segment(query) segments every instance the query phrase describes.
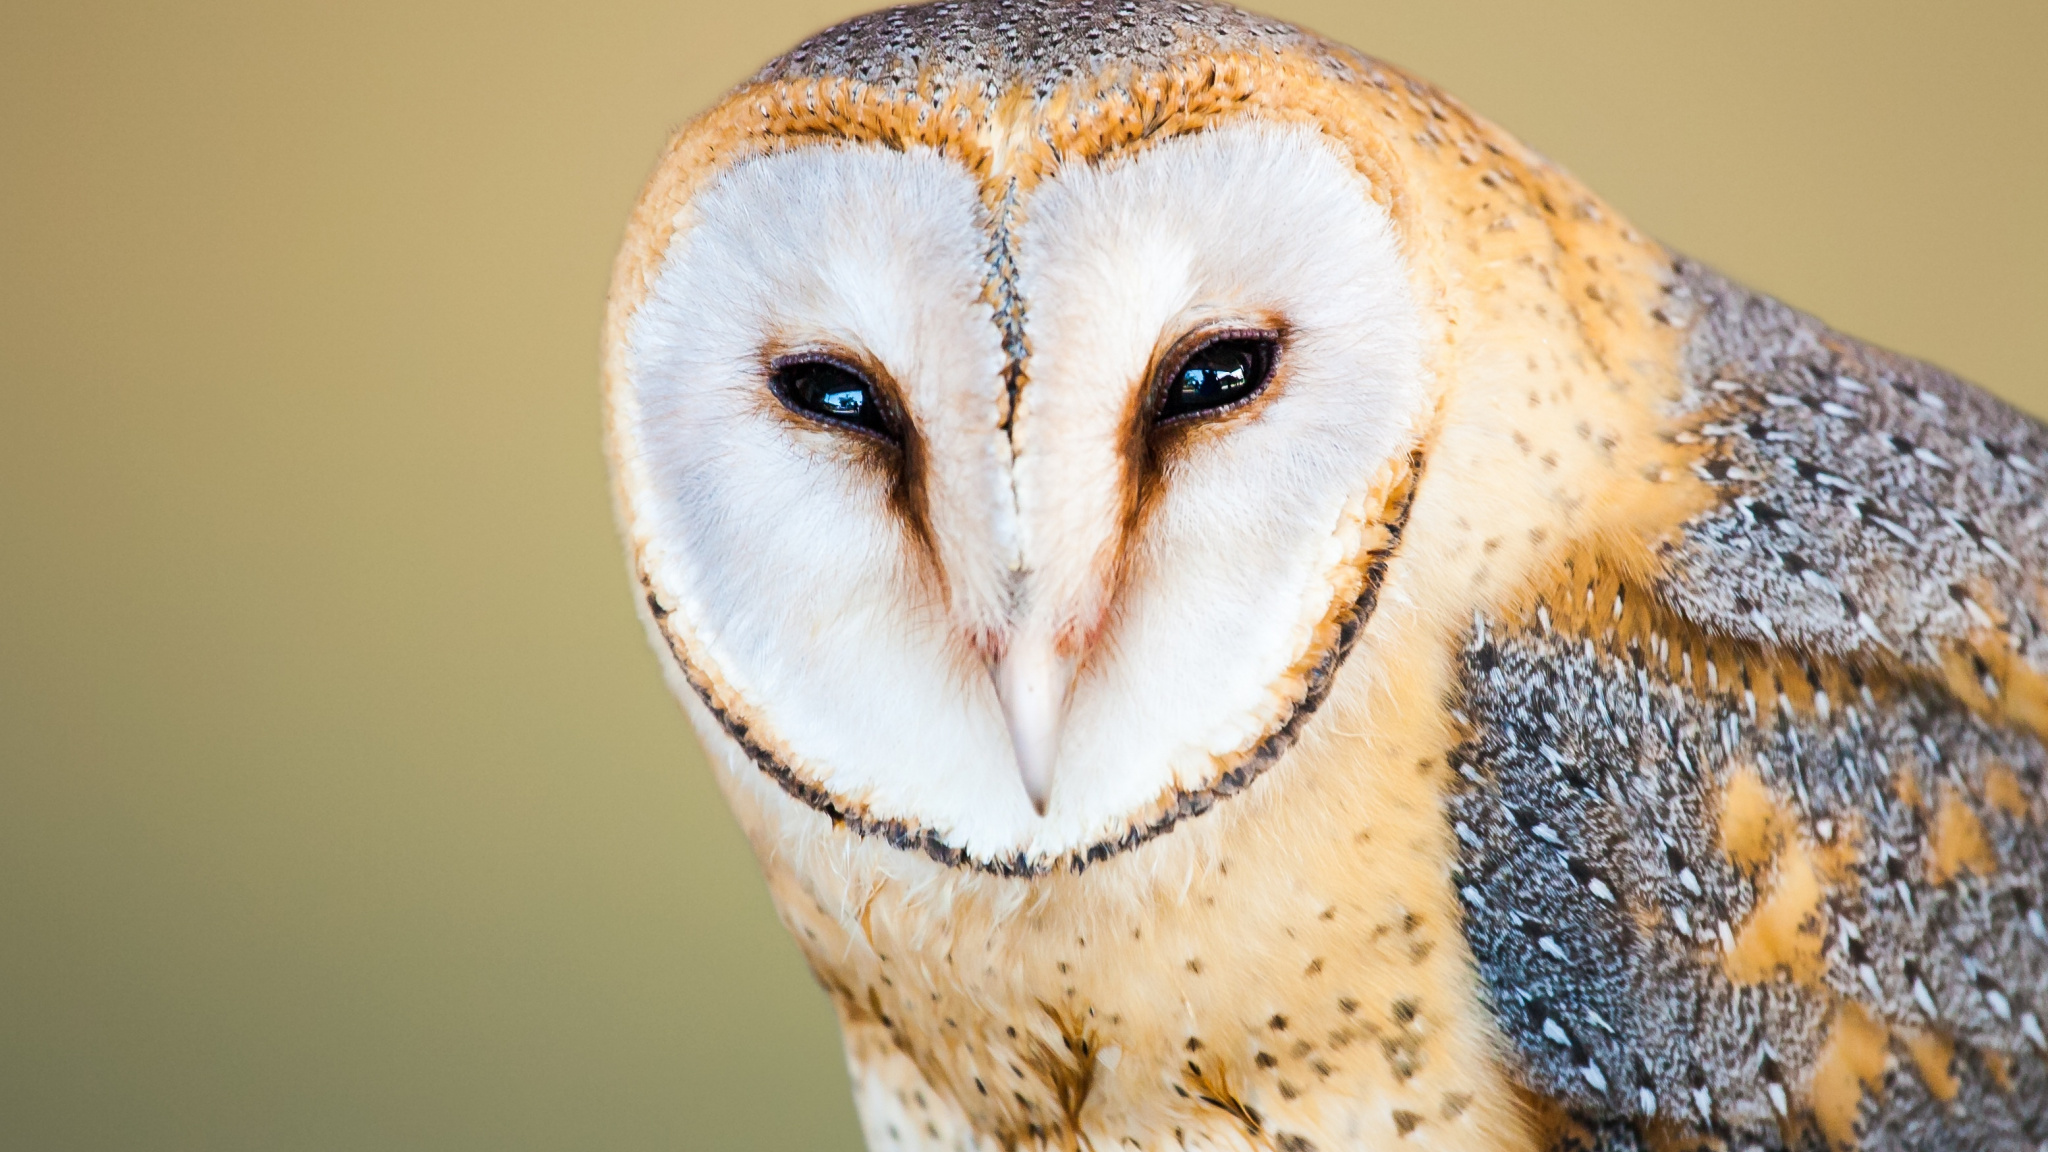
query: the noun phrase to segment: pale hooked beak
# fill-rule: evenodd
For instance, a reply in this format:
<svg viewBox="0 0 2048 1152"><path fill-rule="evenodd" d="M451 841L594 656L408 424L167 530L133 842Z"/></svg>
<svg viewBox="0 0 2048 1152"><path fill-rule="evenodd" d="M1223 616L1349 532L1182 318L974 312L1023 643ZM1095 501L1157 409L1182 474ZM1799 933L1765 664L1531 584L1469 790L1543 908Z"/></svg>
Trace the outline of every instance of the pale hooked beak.
<svg viewBox="0 0 2048 1152"><path fill-rule="evenodd" d="M1037 814L1045 814L1068 696L1075 669L1075 661L1059 654L1054 637L1035 628L1014 636L992 669L994 684L1008 728L1020 778Z"/></svg>

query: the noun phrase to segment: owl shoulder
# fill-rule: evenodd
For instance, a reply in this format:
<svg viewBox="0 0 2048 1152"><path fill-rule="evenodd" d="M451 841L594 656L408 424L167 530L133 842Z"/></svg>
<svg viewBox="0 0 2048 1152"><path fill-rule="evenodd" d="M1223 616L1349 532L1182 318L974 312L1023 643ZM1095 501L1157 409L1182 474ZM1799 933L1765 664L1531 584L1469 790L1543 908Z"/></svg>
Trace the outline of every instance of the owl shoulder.
<svg viewBox="0 0 2048 1152"><path fill-rule="evenodd" d="M1689 298L1695 317L1686 341L1677 425L1703 452L1694 469L1721 498L1669 545L1658 590L1678 613L1729 636L1837 657L1874 651L1941 676L1965 701L2042 725L2048 720L2048 644L2041 633L2048 620L2048 427L1951 374L1832 331L1817 320L1683 261L1675 290Z"/></svg>

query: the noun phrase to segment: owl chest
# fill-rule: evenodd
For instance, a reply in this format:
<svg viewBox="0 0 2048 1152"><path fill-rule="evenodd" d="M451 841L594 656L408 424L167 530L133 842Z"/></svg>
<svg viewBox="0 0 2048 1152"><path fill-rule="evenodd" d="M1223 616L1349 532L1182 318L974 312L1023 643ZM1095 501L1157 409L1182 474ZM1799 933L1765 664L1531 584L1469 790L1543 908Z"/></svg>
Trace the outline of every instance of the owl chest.
<svg viewBox="0 0 2048 1152"><path fill-rule="evenodd" d="M1441 1148L1522 1147L1520 1115L1495 1065L1444 871L1427 859L1447 850L1426 792L1404 800L1383 793L1363 807L1277 801L1259 819L1226 814L1155 844L1159 852L1035 881L929 874L910 884L878 867L849 885L841 854L834 869L771 868L772 886L784 917L838 1010L871 1147L1388 1149L1426 1129ZM1275 831L1321 847L1314 860L1261 848ZM1288 827L1307 816L1319 827Z"/></svg>

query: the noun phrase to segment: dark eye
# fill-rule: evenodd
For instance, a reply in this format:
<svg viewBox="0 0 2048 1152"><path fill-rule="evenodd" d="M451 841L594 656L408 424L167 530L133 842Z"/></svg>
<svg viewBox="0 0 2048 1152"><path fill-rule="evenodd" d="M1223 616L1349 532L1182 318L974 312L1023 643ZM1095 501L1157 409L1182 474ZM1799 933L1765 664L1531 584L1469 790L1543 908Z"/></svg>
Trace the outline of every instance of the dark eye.
<svg viewBox="0 0 2048 1152"><path fill-rule="evenodd" d="M1261 337L1226 337L1203 344L1187 356L1167 378L1158 418L1162 421L1230 406L1259 393L1269 378L1277 351L1275 341Z"/></svg>
<svg viewBox="0 0 2048 1152"><path fill-rule="evenodd" d="M775 368L771 381L771 389L785 405L795 411L827 422L849 426L895 441L896 435L879 391L859 372L828 361L804 360L783 364Z"/></svg>

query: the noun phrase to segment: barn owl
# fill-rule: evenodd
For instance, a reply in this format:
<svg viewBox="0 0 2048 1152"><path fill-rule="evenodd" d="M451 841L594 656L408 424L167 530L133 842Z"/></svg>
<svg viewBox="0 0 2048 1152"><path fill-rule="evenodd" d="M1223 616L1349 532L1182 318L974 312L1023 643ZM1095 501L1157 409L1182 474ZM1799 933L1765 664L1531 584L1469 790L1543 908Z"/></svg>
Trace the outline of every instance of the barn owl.
<svg viewBox="0 0 2048 1152"><path fill-rule="evenodd" d="M2048 799L2042 795L2048 713L2048 429L1940 370L1859 342L1653 242L1567 174L1418 78L1287 24L1190 0L961 0L858 17L792 49L675 134L630 219L605 326L606 442L640 612L789 929L837 1009L865 1136L873 1149L1243 1150L2030 1149L2048 1139Z"/></svg>

